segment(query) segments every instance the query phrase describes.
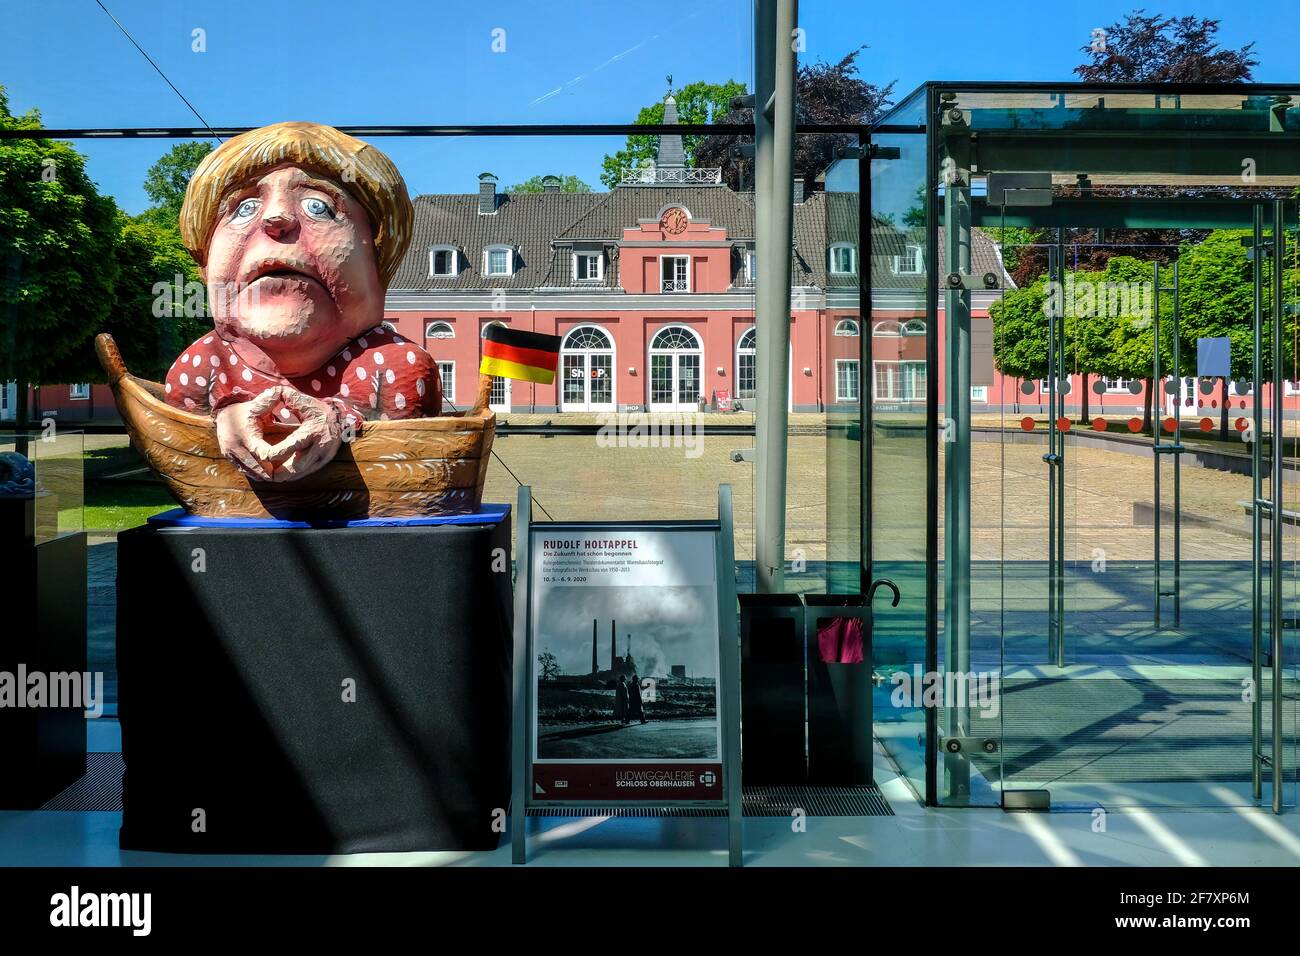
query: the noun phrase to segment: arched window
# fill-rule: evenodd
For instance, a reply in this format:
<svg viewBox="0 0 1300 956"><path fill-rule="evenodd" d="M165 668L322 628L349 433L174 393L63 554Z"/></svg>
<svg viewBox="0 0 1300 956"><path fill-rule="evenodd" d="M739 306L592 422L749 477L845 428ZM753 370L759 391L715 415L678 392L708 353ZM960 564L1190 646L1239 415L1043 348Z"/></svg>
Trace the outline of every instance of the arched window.
<svg viewBox="0 0 1300 956"><path fill-rule="evenodd" d="M454 339L454 328L449 322L443 321L434 321L427 324L425 335L426 339Z"/></svg>
<svg viewBox="0 0 1300 956"><path fill-rule="evenodd" d="M751 399L756 397L756 327L751 327L742 334L737 344L736 367L736 399Z"/></svg>
<svg viewBox="0 0 1300 956"><path fill-rule="evenodd" d="M560 366L562 379L560 399L561 411L578 411L611 410L615 407L614 386L614 346L610 334L596 325L583 325L570 330L562 341Z"/></svg>
<svg viewBox="0 0 1300 956"><path fill-rule="evenodd" d="M912 319L902 325L902 334L906 336L926 335L926 324L924 320L920 319Z"/></svg>
<svg viewBox="0 0 1300 956"><path fill-rule="evenodd" d="M893 320L884 320L874 324L872 333L875 337L895 337L902 335L902 324Z"/></svg>
<svg viewBox="0 0 1300 956"><path fill-rule="evenodd" d="M843 337L858 337L860 333L858 324L856 320L846 318L838 321L834 330L833 335Z"/></svg>
<svg viewBox="0 0 1300 956"><path fill-rule="evenodd" d="M650 381L650 410L697 410L701 391L702 341L695 331L686 326L672 325L660 329L653 337L649 351Z"/></svg>
<svg viewBox="0 0 1300 956"><path fill-rule="evenodd" d="M846 242L832 244L829 249L829 270L831 274L840 275L846 275L857 274L857 252L854 244Z"/></svg>

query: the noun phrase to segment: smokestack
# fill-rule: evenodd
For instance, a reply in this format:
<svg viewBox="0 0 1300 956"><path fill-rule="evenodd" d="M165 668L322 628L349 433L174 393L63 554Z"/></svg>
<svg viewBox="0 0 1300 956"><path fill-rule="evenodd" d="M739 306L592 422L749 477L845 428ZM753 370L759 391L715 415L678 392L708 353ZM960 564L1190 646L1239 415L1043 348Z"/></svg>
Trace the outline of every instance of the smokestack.
<svg viewBox="0 0 1300 956"><path fill-rule="evenodd" d="M803 177L795 177L793 180L793 204L803 204L805 197L804 191L805 185Z"/></svg>
<svg viewBox="0 0 1300 956"><path fill-rule="evenodd" d="M479 206L478 211L480 215L489 215L495 213L497 204L496 193L497 178L490 171L479 174Z"/></svg>
<svg viewBox="0 0 1300 956"><path fill-rule="evenodd" d="M616 622L611 619L611 672L617 670L616 637Z"/></svg>
<svg viewBox="0 0 1300 956"><path fill-rule="evenodd" d="M597 619L593 619L592 655L592 660L591 664L592 668L591 672L594 677L598 672L597 647Z"/></svg>
<svg viewBox="0 0 1300 956"><path fill-rule="evenodd" d="M542 178L543 192L548 193L557 193L561 191L561 181L559 177L554 175L547 175Z"/></svg>

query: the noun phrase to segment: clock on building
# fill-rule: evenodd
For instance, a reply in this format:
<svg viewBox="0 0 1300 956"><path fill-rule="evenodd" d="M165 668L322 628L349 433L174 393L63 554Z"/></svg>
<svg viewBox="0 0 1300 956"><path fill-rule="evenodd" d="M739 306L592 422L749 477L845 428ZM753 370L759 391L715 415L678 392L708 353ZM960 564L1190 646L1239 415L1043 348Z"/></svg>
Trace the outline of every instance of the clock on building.
<svg viewBox="0 0 1300 956"><path fill-rule="evenodd" d="M665 211L660 220L660 227L668 235L680 235L686 230L689 218L683 209L675 207Z"/></svg>

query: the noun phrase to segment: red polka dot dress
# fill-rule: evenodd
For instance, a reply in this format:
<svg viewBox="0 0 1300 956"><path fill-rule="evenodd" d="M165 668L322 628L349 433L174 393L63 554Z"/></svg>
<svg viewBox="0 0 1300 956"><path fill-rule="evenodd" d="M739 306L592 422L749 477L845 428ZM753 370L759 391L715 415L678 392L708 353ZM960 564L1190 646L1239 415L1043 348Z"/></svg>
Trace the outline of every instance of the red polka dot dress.
<svg viewBox="0 0 1300 956"><path fill-rule="evenodd" d="M351 341L320 368L307 375L290 378L278 374L263 354L245 344L237 346L214 332L193 343L170 367L164 383L165 400L172 406L197 413L213 414L227 405L251 401L268 388L285 384L336 407L343 421L359 431L366 420L387 420L438 416L441 411L441 387L436 363L424 349L384 326L379 326ZM286 424L294 424L297 418L290 409L280 404L267 414Z"/></svg>

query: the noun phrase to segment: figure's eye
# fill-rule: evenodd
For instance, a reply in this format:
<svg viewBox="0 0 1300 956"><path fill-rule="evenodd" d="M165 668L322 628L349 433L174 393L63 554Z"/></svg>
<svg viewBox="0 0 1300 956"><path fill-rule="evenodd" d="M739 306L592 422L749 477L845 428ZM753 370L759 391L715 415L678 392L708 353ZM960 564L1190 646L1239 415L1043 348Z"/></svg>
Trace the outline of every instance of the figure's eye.
<svg viewBox="0 0 1300 956"><path fill-rule="evenodd" d="M260 205L260 200L250 198L243 201L238 205L232 218L231 222L235 224L243 224L252 218Z"/></svg>
<svg viewBox="0 0 1300 956"><path fill-rule="evenodd" d="M318 220L324 220L333 219L335 214L334 210L330 204L324 200L317 197L310 197L303 200L302 205L305 212L312 218Z"/></svg>

